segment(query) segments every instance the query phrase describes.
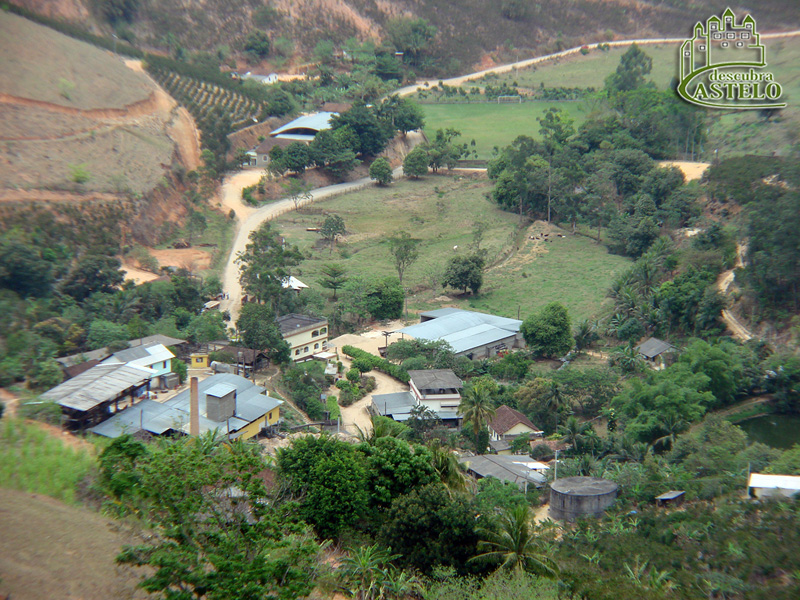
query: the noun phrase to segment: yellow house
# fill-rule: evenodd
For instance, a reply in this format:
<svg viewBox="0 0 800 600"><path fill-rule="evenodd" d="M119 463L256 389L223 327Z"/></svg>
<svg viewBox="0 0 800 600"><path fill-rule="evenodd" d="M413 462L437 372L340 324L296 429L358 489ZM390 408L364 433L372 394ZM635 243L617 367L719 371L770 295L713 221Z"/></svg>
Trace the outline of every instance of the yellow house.
<svg viewBox="0 0 800 600"><path fill-rule="evenodd" d="M528 434L532 437L540 437L544 434L522 413L505 405L501 405L496 411L495 416L489 425L490 441L510 441L519 436L524 434Z"/></svg>
<svg viewBox="0 0 800 600"><path fill-rule="evenodd" d="M328 340L328 323L327 319L297 314L289 314L280 317L276 320L284 340L289 344L292 361L302 361L311 359L313 355L322 352Z"/></svg>
<svg viewBox="0 0 800 600"><path fill-rule="evenodd" d="M207 353L192 353L190 356L190 363L189 368L196 369L209 369L209 357Z"/></svg>

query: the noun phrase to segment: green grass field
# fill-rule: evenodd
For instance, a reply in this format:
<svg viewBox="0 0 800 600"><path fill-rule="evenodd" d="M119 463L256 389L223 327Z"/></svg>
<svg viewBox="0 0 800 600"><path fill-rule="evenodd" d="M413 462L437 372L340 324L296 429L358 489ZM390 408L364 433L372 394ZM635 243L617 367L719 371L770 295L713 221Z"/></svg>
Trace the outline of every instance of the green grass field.
<svg viewBox="0 0 800 600"><path fill-rule="evenodd" d="M494 146L501 148L509 144L520 135L525 135L539 139L539 125L536 118L541 116L548 108L556 106L569 113L575 121L576 126L583 122L587 112L585 103L581 101L562 102L550 101L535 101L512 104L482 103L476 104L422 104L426 117L425 133L429 138L433 137L437 129L454 128L462 133L461 141L469 142L475 139L478 158L485 159L491 158Z"/></svg>
<svg viewBox="0 0 800 600"><path fill-rule="evenodd" d="M757 111L723 111L711 109L707 111L710 122L707 143L698 160L714 160L714 150L718 149L718 157L748 154L787 154L800 138L800 71L800 37L765 40L767 68L784 88L783 97L788 106L767 122ZM494 146L503 147L520 134L538 136L537 116L552 105L568 110L578 126L590 111L587 102L558 102L537 101L521 104L425 104L427 134L431 135L438 128L453 127L461 131L465 141L476 139L479 158L488 158ZM620 47L604 52L594 49L586 56L576 55L543 65L490 76L464 84L464 89L504 83L530 89L538 89L543 83L545 87L603 87L605 78L617 68L620 58L629 47ZM673 77L678 75L678 44L648 44L640 46L653 60L653 68L649 78L661 89L667 89Z"/></svg>
<svg viewBox="0 0 800 600"><path fill-rule="evenodd" d="M404 285L412 290L407 301L411 311L446 305L474 308L506 316L526 315L552 301L564 302L574 320L591 317L602 311L606 290L614 276L629 264L628 259L608 254L605 248L584 237L568 235L547 244L534 242L527 237L547 226L537 223L518 236L516 216L498 209L486 196L491 187L485 178L430 175L418 181L400 181L386 188L374 188L315 203L312 214L292 212L279 218L275 223L287 240L299 246L307 258L299 267L298 277L319 290L320 267L328 263L338 263L350 272L372 278L396 274L385 239L396 231L405 230L421 240L419 260L406 272ZM475 298L449 290L444 300L442 287L431 288L431 282L455 252L468 253L476 221L487 224L482 244L489 254L484 290ZM348 233L346 243L338 245L332 254L316 233L307 231L307 227L318 227L324 219L323 212L339 214L345 221ZM520 238L522 247L516 252L516 242Z"/></svg>
<svg viewBox="0 0 800 600"><path fill-rule="evenodd" d="M605 51L599 51L592 45L590 53L586 56L578 54L529 68L514 70L508 73L488 76L480 80L464 84L466 88L476 85L505 83L531 89L538 89L542 83L546 87L574 87L599 89L603 87L605 78L617 68L621 57L630 47L615 47ZM678 44L647 44L640 46L653 60L653 68L649 78L661 89L667 89L673 76L678 76Z"/></svg>

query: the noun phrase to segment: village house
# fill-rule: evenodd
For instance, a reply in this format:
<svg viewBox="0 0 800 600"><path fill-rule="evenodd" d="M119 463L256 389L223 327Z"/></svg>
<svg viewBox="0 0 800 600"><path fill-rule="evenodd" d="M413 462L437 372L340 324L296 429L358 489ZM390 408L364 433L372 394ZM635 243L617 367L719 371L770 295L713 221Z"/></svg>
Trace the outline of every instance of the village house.
<svg viewBox="0 0 800 600"><path fill-rule="evenodd" d="M527 435L533 438L539 438L543 436L543 431L538 428L522 413L506 405L502 405L496 409L494 419L489 423L490 445L494 451L499 454L511 452L510 442L522 435Z"/></svg>
<svg viewBox="0 0 800 600"><path fill-rule="evenodd" d="M160 342L146 345L132 347L114 353L100 364L125 364L133 366L142 367L152 370L150 389L166 389L177 386L178 380L177 374L172 373L172 360L176 356Z"/></svg>
<svg viewBox="0 0 800 600"><path fill-rule="evenodd" d="M460 391L463 387L463 383L451 369L436 369L432 370L409 370L409 391L374 395L371 408L372 413L389 417L397 421L403 422L410 418L412 410L416 407L424 407L437 415L445 425L452 427L458 427L460 423L458 409L461 399Z"/></svg>
<svg viewBox="0 0 800 600"><path fill-rule="evenodd" d="M289 345L292 361L302 361L311 359L313 355L324 350L328 340L328 323L327 319L297 314L288 314L277 318L276 321L283 338Z"/></svg>
<svg viewBox="0 0 800 600"><path fill-rule="evenodd" d="M245 378L234 374L217 374L199 382L194 377L196 413L195 431L192 431L192 387L163 402L144 400L119 412L112 417L90 429L94 433L107 437L115 438L128 433L147 432L153 435L198 435L215 430L231 439L247 439L257 436L263 429L280 424L280 406L284 402L264 394L266 389Z"/></svg>

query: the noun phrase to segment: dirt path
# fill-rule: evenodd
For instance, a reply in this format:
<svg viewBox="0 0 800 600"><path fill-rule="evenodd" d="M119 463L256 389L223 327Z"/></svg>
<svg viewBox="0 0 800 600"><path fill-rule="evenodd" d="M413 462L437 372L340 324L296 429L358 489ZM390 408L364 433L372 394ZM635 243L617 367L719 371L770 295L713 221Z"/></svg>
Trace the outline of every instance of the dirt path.
<svg viewBox="0 0 800 600"><path fill-rule="evenodd" d="M460 86L467 82L475 80L489 74L497 74L509 72L516 69L522 69L549 61L578 54L582 46L581 46L542 56L497 66L460 76L442 80L444 84L451 86ZM677 44L685 42L685 38L656 38L652 39L624 40L607 42L610 47L622 47L634 44L640 45L655 44ZM391 93L402 96L409 95L415 92L438 84L440 79L423 81L401 88ZM762 34L760 38L775 38L800 36L800 30L787 32L766 34ZM594 42L586 45L591 47L598 43Z"/></svg>
<svg viewBox="0 0 800 600"><path fill-rule="evenodd" d="M717 280L716 285L717 289L723 296L727 296L731 286L735 281L735 269L744 267L743 257L746 250L746 246L742 244L737 244L737 256L734 269L729 270L720 274ZM748 341L754 337L752 333L727 309L723 309L721 315L724 322L735 338L744 341Z"/></svg>
<svg viewBox="0 0 800 600"><path fill-rule="evenodd" d="M710 165L710 163L702 162L678 161L659 161L659 165L663 167L672 166L678 167L683 173L687 181L699 180Z"/></svg>

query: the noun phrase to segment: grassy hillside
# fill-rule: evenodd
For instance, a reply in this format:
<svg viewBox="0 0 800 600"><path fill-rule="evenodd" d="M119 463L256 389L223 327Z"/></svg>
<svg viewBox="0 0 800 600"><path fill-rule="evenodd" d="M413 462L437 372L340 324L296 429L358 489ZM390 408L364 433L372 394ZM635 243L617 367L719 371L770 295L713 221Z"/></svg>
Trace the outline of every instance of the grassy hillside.
<svg viewBox="0 0 800 600"><path fill-rule="evenodd" d="M517 216L498 209L486 196L491 187L485 178L441 175L430 175L418 181L403 180L385 188L374 188L316 203L310 213L290 213L278 219L276 225L289 241L302 249L307 258L300 266L299 277L318 289L321 267L328 263L339 263L351 273L372 278L396 274L386 243L386 236L403 229L420 239L420 258L407 271L404 284L412 290L408 303L410 310L419 310L443 305L473 307L507 316L526 315L556 299L567 306L574 320L596 315L604 301L605 292L614 276L629 264L628 259L608 254L605 248L584 237L568 235L548 243L532 241L530 236L549 227L538 222L522 233L517 232ZM469 253L474 225L479 222L486 225L482 246L489 254L484 288L477 297L463 296L451 291L444 298L441 286L431 287L431 283L453 253ZM310 227L317 227L324 219L323 212L341 215L347 226L347 240L331 253L317 233L306 231Z"/></svg>

